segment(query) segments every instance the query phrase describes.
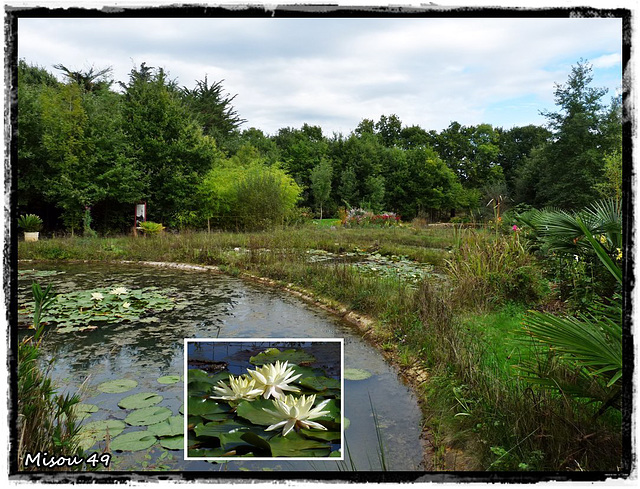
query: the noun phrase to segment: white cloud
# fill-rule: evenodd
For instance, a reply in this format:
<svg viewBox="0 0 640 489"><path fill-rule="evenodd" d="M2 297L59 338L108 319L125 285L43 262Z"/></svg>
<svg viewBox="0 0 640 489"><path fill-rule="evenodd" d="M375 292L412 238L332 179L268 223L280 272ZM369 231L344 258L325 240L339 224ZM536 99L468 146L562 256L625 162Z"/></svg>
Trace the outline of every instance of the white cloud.
<svg viewBox="0 0 640 489"><path fill-rule="evenodd" d="M552 108L554 83L564 83L572 65L581 58L590 59L596 71L620 65L621 19L502 18L318 19L249 18L171 19L145 19L21 19L19 27L19 55L31 62L49 68L57 62L73 68L113 66L114 79L126 81L130 70L144 61L150 66L163 67L183 86L191 87L206 74L211 82L223 79L225 91L237 95L233 105L248 124L272 134L282 127L299 127L305 122L318 124L327 132L353 130L361 119L396 113L406 125L417 124L427 129L441 129L454 119L465 125L486 122L500 126L503 120L481 120L487 113L496 118L499 111L487 111L487 107L527 96L540 102L540 106L527 110L531 120L539 121L538 110Z"/></svg>

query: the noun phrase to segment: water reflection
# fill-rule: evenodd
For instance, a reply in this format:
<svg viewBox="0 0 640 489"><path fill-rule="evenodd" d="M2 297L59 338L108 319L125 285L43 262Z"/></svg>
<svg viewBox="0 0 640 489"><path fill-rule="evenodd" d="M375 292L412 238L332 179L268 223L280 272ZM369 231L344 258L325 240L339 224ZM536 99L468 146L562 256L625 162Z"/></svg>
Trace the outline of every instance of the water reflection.
<svg viewBox="0 0 640 489"><path fill-rule="evenodd" d="M235 278L204 272L133 266L66 264L54 266L61 273L38 278L41 285L53 284L54 292L61 293L100 287L122 286L133 289L151 286L171 288L176 302L184 307L158 315L159 322L106 325L92 331L58 334L52 329L43 343L48 357L57 359L51 373L63 392L74 392L83 384L83 402L95 404L101 408L88 420L123 419L128 414L116 405L123 396L141 392L158 392L165 398L158 406L169 407L175 415L181 410L183 401L183 381L165 386L156 380L165 375L182 375L184 366L184 338L301 338L344 338L344 368L365 369L373 374L369 379L356 381L344 380L345 417L351 420L345 436L352 458L344 462L231 462L224 465L224 470L248 469L253 470L349 470L352 462L358 470L380 470L376 448L378 444L371 404L375 407L382 434L388 468L395 470L421 470L420 413L416 400L378 353L358 337L351 328L324 311L310 307L298 299L276 291L252 285ZM220 470L222 465L199 461L183 461L183 450L167 452L157 445L150 451L151 458L136 452L114 453L115 470L140 470L141 460L146 460L149 470L187 471L192 470ZM137 388L123 395L101 393L95 389L103 381L129 377L139 382ZM31 275L19 279L19 302L30 300ZM28 264L29 269L52 270L52 264Z"/></svg>

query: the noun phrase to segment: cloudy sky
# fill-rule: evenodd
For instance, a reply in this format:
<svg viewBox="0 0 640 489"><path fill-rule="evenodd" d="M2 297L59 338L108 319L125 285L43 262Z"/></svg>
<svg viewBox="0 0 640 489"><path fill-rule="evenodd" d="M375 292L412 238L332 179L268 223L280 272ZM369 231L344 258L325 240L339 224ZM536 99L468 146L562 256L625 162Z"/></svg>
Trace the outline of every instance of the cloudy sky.
<svg viewBox="0 0 640 489"><path fill-rule="evenodd" d="M582 58L594 65L594 86L607 88L612 96L622 85L622 19L590 18L325 18L276 18L160 18L136 19L110 18L20 18L18 26L18 57L54 72L53 65L60 63L73 70L112 67L115 81L127 81L130 70L144 62L149 66L162 67L182 86L194 88L196 80L222 81L226 92L237 95L233 103L240 116L247 120L243 128L255 127L274 135L280 127L301 127L304 122L321 126L326 136L338 131L346 135L364 118L378 120L381 115L396 114L406 126L416 124L428 130L441 130L455 120L464 125L487 123L504 128L545 122L539 111L554 109L554 83L565 83L572 66Z"/></svg>

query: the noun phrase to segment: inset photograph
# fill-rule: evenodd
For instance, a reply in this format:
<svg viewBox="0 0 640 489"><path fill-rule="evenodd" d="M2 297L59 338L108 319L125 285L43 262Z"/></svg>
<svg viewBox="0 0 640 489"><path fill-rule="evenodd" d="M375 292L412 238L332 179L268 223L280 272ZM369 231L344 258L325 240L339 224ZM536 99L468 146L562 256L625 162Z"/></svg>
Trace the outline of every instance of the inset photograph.
<svg viewBox="0 0 640 489"><path fill-rule="evenodd" d="M343 339L185 339L185 396L186 402L185 459L235 459L239 457L258 459L286 458L291 459L322 459L343 460L343 394Z"/></svg>

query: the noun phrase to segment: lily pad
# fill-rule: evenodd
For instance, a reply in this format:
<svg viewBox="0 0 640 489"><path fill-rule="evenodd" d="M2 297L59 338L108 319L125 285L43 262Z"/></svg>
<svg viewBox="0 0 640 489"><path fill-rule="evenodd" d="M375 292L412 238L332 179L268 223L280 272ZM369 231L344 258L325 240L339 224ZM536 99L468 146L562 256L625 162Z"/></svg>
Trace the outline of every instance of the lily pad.
<svg viewBox="0 0 640 489"><path fill-rule="evenodd" d="M183 435L177 435L173 436L167 437L160 439L160 445L164 448L171 450L178 450L183 449L184 445L184 439Z"/></svg>
<svg viewBox="0 0 640 489"><path fill-rule="evenodd" d="M274 416L264 411L263 407L271 410L275 410L273 402L268 399L258 399L253 401L246 401L242 402L237 406L236 413L240 416L250 421L251 423L261 425L269 425L274 424Z"/></svg>
<svg viewBox="0 0 640 489"><path fill-rule="evenodd" d="M105 382L98 385L97 388L100 391L106 393L121 393L126 392L133 389L138 385L137 381L130 379L119 379Z"/></svg>
<svg viewBox="0 0 640 489"><path fill-rule="evenodd" d="M344 378L348 380L363 380L368 378L372 376L372 374L366 370L360 369L348 368L344 370Z"/></svg>
<svg viewBox="0 0 640 489"><path fill-rule="evenodd" d="M165 407L160 407L155 406L135 410L125 418L125 422L130 425L137 426L146 426L158 423L165 420L171 416L171 410Z"/></svg>
<svg viewBox="0 0 640 489"><path fill-rule="evenodd" d="M194 427L194 431L197 437L203 436L218 437L222 434L228 434L233 431L234 432L244 429L247 431L248 427L231 420L223 423L213 422L197 425Z"/></svg>
<svg viewBox="0 0 640 489"><path fill-rule="evenodd" d="M308 363L313 363L316 359L312 355L301 350L297 350L293 349L282 351L276 348L270 348L248 360L255 365L262 365L270 363L274 363L277 361L283 362L287 361L290 363L298 365Z"/></svg>
<svg viewBox="0 0 640 489"><path fill-rule="evenodd" d="M166 375L168 376L163 376L157 379L158 382L162 384L173 384L179 382L181 378L179 375Z"/></svg>
<svg viewBox="0 0 640 489"><path fill-rule="evenodd" d="M126 426L124 422L120 420L102 420L88 423L82 426L79 432L78 437L79 446L84 450L88 450L96 443L104 439L105 439L108 431L110 438L118 435L123 431Z"/></svg>
<svg viewBox="0 0 640 489"><path fill-rule="evenodd" d="M330 452L330 448L327 443L314 440L310 440L303 437L294 431L292 431L286 437L276 436L269 440L272 454L275 457L319 457L328 456Z"/></svg>
<svg viewBox="0 0 640 489"><path fill-rule="evenodd" d="M298 384L311 389L319 392L324 391L328 389L340 389L341 385L340 381L332 378L321 376L316 377L309 377L303 378L297 381Z"/></svg>
<svg viewBox="0 0 640 489"><path fill-rule="evenodd" d="M157 438L146 430L142 431L139 431L122 434L113 439L110 445L111 450L116 451L134 451L145 450L156 444Z"/></svg>
<svg viewBox="0 0 640 489"><path fill-rule="evenodd" d="M313 430L306 429L302 429L298 432L302 435L307 438L322 441L340 441L341 437L341 433L339 432L326 431L317 429Z"/></svg>
<svg viewBox="0 0 640 489"><path fill-rule="evenodd" d="M188 400L188 414L196 416L201 415L226 413L231 409L223 404L207 398L200 398L192 395Z"/></svg>
<svg viewBox="0 0 640 489"><path fill-rule="evenodd" d="M159 423L147 426L149 431L159 437L170 437L178 435L183 435L184 431L184 418L181 416L172 416L167 419Z"/></svg>
<svg viewBox="0 0 640 489"><path fill-rule="evenodd" d="M92 413L97 412L99 408L95 404L79 403L74 406L75 415L78 420L82 420L90 417Z"/></svg>
<svg viewBox="0 0 640 489"><path fill-rule="evenodd" d="M150 407L155 405L159 403L163 400L163 396L153 393L137 393L124 398L118 404L118 406L124 409L138 409Z"/></svg>

